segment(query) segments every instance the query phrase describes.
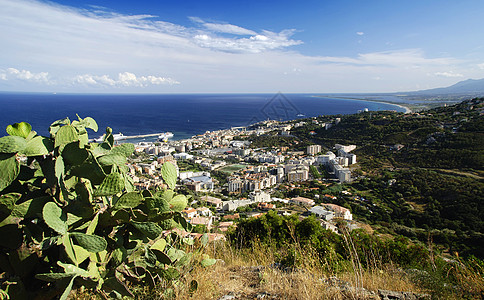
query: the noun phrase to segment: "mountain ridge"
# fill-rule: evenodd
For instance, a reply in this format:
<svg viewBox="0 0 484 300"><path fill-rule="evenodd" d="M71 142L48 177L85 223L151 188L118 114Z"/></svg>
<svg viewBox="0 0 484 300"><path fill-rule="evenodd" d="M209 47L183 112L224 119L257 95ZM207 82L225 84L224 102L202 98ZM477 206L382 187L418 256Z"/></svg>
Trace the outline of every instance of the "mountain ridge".
<svg viewBox="0 0 484 300"><path fill-rule="evenodd" d="M413 94L484 94L484 78L480 79L469 79L458 82L450 86L446 87L437 88L415 91L409 93Z"/></svg>

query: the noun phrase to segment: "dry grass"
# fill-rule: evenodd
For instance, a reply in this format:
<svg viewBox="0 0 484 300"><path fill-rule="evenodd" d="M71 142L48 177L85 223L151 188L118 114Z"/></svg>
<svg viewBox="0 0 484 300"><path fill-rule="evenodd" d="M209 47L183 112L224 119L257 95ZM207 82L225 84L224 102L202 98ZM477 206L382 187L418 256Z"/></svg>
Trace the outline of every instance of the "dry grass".
<svg viewBox="0 0 484 300"><path fill-rule="evenodd" d="M218 299L225 295L232 295L237 299L256 299L261 296L265 299L380 299L368 294L363 294L363 289L376 292L381 289L386 290L419 293L427 293L431 292L417 285L409 275L392 265L378 265L377 261L369 268L362 268L357 257L343 261L335 257L323 262L318 260L316 255L309 249L301 249L296 242L293 249L297 254L296 263L297 268L288 270L275 268L274 263L281 251L265 247L257 243L250 249L235 249L222 242L209 245L205 250L210 256L219 259L216 264L207 268L197 267L187 274L174 291L176 299ZM466 295L467 299L480 299L484 291L483 267L478 266L470 268L456 262L447 273L457 279L464 294L458 291L442 294L437 297L444 299L461 299L462 295ZM136 299L163 299L163 291L160 287L153 290L136 290ZM188 284L193 280L197 281L198 289L190 294ZM77 299L93 299L86 297L82 298L82 293L72 298ZM347 241L350 248L352 241ZM336 269L334 263L339 263Z"/></svg>
<svg viewBox="0 0 484 300"><path fill-rule="evenodd" d="M385 269L363 270L358 271L359 276L355 277L355 272L349 264L345 270L334 275L327 263L314 260L315 255L311 255L310 251L299 249L306 259L298 261L298 269L282 270L271 266L274 262L275 251L255 244L253 249L235 250L221 243L216 249L211 249L211 255L220 259L216 265L208 268L198 268L193 271L187 281L194 280L198 281L198 289L192 296L187 292L187 288L181 286L177 293L177 299L217 299L225 295L234 295L238 299L254 299L259 295L265 295L265 299L365 299L366 296L355 289L350 289L343 292L340 288L342 284L348 287L362 287L370 291L381 289L400 291L422 292L416 285L410 282L408 278L389 267Z"/></svg>
<svg viewBox="0 0 484 300"><path fill-rule="evenodd" d="M362 287L370 291L377 291L380 289L395 291L405 291L418 293L422 293L426 292L409 280L408 276L400 271L396 270L391 266L388 266L383 268L367 270L362 271L361 282ZM355 287L356 285L353 272L349 271L338 274L338 278L348 282Z"/></svg>

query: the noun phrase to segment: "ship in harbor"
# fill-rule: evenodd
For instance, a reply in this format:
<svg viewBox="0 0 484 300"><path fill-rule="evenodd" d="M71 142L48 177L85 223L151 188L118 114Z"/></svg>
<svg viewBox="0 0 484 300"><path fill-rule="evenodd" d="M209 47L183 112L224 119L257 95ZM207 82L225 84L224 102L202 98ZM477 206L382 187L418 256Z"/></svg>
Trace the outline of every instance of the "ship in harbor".
<svg viewBox="0 0 484 300"><path fill-rule="evenodd" d="M158 137L158 140L164 142L165 142L169 139L173 137L175 135L171 132L163 132L165 133L161 133Z"/></svg>
<svg viewBox="0 0 484 300"><path fill-rule="evenodd" d="M121 133L116 133L118 134L113 134L114 141L117 141L126 140L128 137ZM105 134L101 136L92 140L95 142L103 142Z"/></svg>

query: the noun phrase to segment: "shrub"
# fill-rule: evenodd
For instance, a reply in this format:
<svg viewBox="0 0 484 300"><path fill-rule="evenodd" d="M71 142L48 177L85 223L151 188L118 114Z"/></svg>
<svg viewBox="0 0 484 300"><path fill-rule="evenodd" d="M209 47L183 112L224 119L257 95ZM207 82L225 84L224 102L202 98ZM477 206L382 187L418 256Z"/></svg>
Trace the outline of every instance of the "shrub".
<svg viewBox="0 0 484 300"><path fill-rule="evenodd" d="M115 146L111 128L107 128L102 143L89 142L87 129L98 131L97 123L90 117L74 121L67 119L55 121L49 128L50 137L38 136L28 123L16 123L7 127L8 136L0 138L0 237L0 269L4 273L0 280L2 286L0 298L23 299L35 296L66 299L74 286L85 286L105 296L133 296L129 284L140 284L153 286L162 282L166 288L166 293L170 293L169 283L181 279L184 266L194 263L195 258L205 266L216 262L207 258L203 259L181 249L194 245L193 239L181 237L173 231L163 234L163 230L177 227L187 230L191 227L180 214L187 204L186 196L177 194L173 191L176 181L176 168L170 162L162 165L162 176L166 187L162 190L137 192L128 174L127 159L134 151L134 145L128 143ZM208 240L206 236L202 240L204 245Z"/></svg>

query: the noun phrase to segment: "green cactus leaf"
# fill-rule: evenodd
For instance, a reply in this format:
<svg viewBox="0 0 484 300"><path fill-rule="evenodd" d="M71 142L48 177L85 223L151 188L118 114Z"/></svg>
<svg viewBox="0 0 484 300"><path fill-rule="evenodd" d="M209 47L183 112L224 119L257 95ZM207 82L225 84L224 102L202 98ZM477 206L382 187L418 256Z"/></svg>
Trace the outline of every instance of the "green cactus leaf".
<svg viewBox="0 0 484 300"><path fill-rule="evenodd" d="M77 186L79 178L74 176L67 176L69 177L64 177L64 185L67 190L72 192L73 191L74 191L76 186Z"/></svg>
<svg viewBox="0 0 484 300"><path fill-rule="evenodd" d="M37 132L35 131L30 131L27 137L26 138L27 141L29 141L34 138L37 134Z"/></svg>
<svg viewBox="0 0 484 300"><path fill-rule="evenodd" d="M63 263L59 261L56 263L61 267L63 268L65 273L74 274L75 274L78 276L84 277L88 277L89 276L89 272L77 266L71 264Z"/></svg>
<svg viewBox="0 0 484 300"><path fill-rule="evenodd" d="M123 296L130 297L135 297L132 293L128 288L122 281L115 277L112 277L105 279L103 284L102 286L102 290L111 291L115 291Z"/></svg>
<svg viewBox="0 0 484 300"><path fill-rule="evenodd" d="M177 225L176 224L173 219L167 219L160 221L159 224L162 228L164 230L168 230L173 228Z"/></svg>
<svg viewBox="0 0 484 300"><path fill-rule="evenodd" d="M69 213L67 213L67 220L66 222L68 226L70 226L83 219L82 218L82 217Z"/></svg>
<svg viewBox="0 0 484 300"><path fill-rule="evenodd" d="M143 202L144 199L139 192L130 192L124 194L116 201L114 205L114 209L133 208L137 207L139 205Z"/></svg>
<svg viewBox="0 0 484 300"><path fill-rule="evenodd" d="M202 246L206 246L208 244L209 240L209 236L205 233L206 234L203 234L201 238L201 242Z"/></svg>
<svg viewBox="0 0 484 300"><path fill-rule="evenodd" d="M85 162L89 155L88 151L85 149L80 148L79 142L73 142L75 143L70 143L65 146L62 152L62 156L67 164L74 166L80 165L84 162Z"/></svg>
<svg viewBox="0 0 484 300"><path fill-rule="evenodd" d="M25 138L17 136L5 136L1 138L0 139L0 153L15 153L22 152L25 148L27 145Z"/></svg>
<svg viewBox="0 0 484 300"><path fill-rule="evenodd" d="M124 180L121 174L117 173L112 173L107 176L106 177L98 188L95 193L95 195L100 196L107 196L114 195L120 192L124 189Z"/></svg>
<svg viewBox="0 0 484 300"><path fill-rule="evenodd" d="M77 258L75 253L72 241L69 235L65 234L62 238L62 243L66 252L66 253L69 258L73 263L78 264L77 262Z"/></svg>
<svg viewBox="0 0 484 300"><path fill-rule="evenodd" d="M54 166L55 175L59 183L60 183L63 178L63 177L65 170L64 160L63 160L62 156L58 156L55 160L55 168Z"/></svg>
<svg viewBox="0 0 484 300"><path fill-rule="evenodd" d="M191 253L187 253L176 262L175 267L183 267L189 265L191 263L192 255Z"/></svg>
<svg viewBox="0 0 484 300"><path fill-rule="evenodd" d="M21 218L27 218L34 217L38 215L41 215L43 207L44 207L45 203L51 200L51 198L49 197L40 197L38 198L30 199L15 206L11 214L13 216Z"/></svg>
<svg viewBox="0 0 484 300"><path fill-rule="evenodd" d="M48 155L52 150L53 152L54 146L52 140L48 138L40 136L37 136L32 139L28 141L27 142L26 146L21 153L27 156L33 156Z"/></svg>
<svg viewBox="0 0 484 300"><path fill-rule="evenodd" d="M85 162L78 166L73 167L70 171L70 175L77 176L83 178L89 179L92 183L93 184L101 184L105 178L105 175L101 167L96 163Z"/></svg>
<svg viewBox="0 0 484 300"><path fill-rule="evenodd" d="M96 121L92 118L91 117L87 117L82 120L85 127L91 129L95 132L99 131L98 130L98 125Z"/></svg>
<svg viewBox="0 0 484 300"><path fill-rule="evenodd" d="M92 118L91 117L87 117L83 119L78 115L76 114L78 118L78 121L73 121L72 124L74 126L77 128L83 128L81 129L87 128L91 129L96 132L98 131L98 125L96 121Z"/></svg>
<svg viewBox="0 0 484 300"><path fill-rule="evenodd" d="M17 136L25 138L27 138L32 129L32 127L29 123L23 122L19 122L21 123L16 123L7 126L6 131L10 136Z"/></svg>
<svg viewBox="0 0 484 300"><path fill-rule="evenodd" d="M171 210L179 212L183 211L186 207L188 202L186 196L184 195L177 195L170 201L169 202L169 203Z"/></svg>
<svg viewBox="0 0 484 300"><path fill-rule="evenodd" d="M151 249L155 255L158 261L163 264L170 265L173 263L169 256L163 252L157 249Z"/></svg>
<svg viewBox="0 0 484 300"><path fill-rule="evenodd" d="M164 190L160 191L158 191L154 194L154 198L155 197L161 198L168 202L175 196L175 192L172 190Z"/></svg>
<svg viewBox="0 0 484 300"><path fill-rule="evenodd" d="M126 258L127 256L127 250L123 247L118 247L120 248L116 248L112 253L112 261L115 267L119 266Z"/></svg>
<svg viewBox="0 0 484 300"><path fill-rule="evenodd" d="M88 266L89 276L90 278L98 282L98 285L99 289L101 284L102 286L103 280L99 271L99 267L98 267L96 262L91 260L90 261Z"/></svg>
<svg viewBox="0 0 484 300"><path fill-rule="evenodd" d="M173 219L176 222L186 231L191 231L193 226L189 223L186 220L179 212L174 214Z"/></svg>
<svg viewBox="0 0 484 300"><path fill-rule="evenodd" d="M155 223L151 222L136 222L132 221L131 225L152 240L158 238L162 232L162 228Z"/></svg>
<svg viewBox="0 0 484 300"><path fill-rule="evenodd" d="M125 156L123 157L128 157L132 155L135 149L135 148L134 144L130 143L123 143L113 148L110 153L113 154L117 154Z"/></svg>
<svg viewBox="0 0 484 300"><path fill-rule="evenodd" d="M74 281L76 276L73 276L70 280L64 291L59 299L60 300L67 300L70 293L72 289Z"/></svg>
<svg viewBox="0 0 484 300"><path fill-rule="evenodd" d="M106 260L108 256L107 250L103 250L103 251L93 254L92 253L90 257L91 261L94 261L99 264L106 264L107 262L107 260Z"/></svg>
<svg viewBox="0 0 484 300"><path fill-rule="evenodd" d="M73 273L43 273L39 274L36 274L35 277L36 278L40 280L51 282L56 282L66 278L70 278L75 276L77 274Z"/></svg>
<svg viewBox="0 0 484 300"><path fill-rule="evenodd" d="M97 158L98 157L110 153L110 150L105 148L106 147L101 147L100 144L95 143L91 143L91 148L90 152L91 152L93 156Z"/></svg>
<svg viewBox="0 0 484 300"><path fill-rule="evenodd" d="M112 221L115 221L117 225L118 224L122 224L127 223L130 221L130 213L125 210L117 210L112 217Z"/></svg>
<svg viewBox="0 0 484 300"><path fill-rule="evenodd" d="M10 194L1 195L0 198L0 221L4 219L10 215L15 206L16 201L20 199L22 195L18 193L8 193Z"/></svg>
<svg viewBox="0 0 484 300"><path fill-rule="evenodd" d="M93 199L92 197L93 191L91 183L89 180L81 179L77 184L75 188L75 191L79 199L86 205L92 204L91 203Z"/></svg>
<svg viewBox="0 0 484 300"><path fill-rule="evenodd" d="M97 158L99 163L103 166L115 165L122 166L126 164L128 162L127 161L126 157L120 154L110 154L102 156L101 156Z"/></svg>
<svg viewBox="0 0 484 300"><path fill-rule="evenodd" d="M75 253L76 259L78 264L80 264L90 257L91 253L82 247L78 245L73 245L73 249Z"/></svg>
<svg viewBox="0 0 484 300"><path fill-rule="evenodd" d="M76 233L69 233L69 236L73 237L79 244L82 247L88 251L94 253L100 252L106 249L107 247L107 243L105 239L99 236L95 235L90 235L82 233Z"/></svg>
<svg viewBox="0 0 484 300"><path fill-rule="evenodd" d="M147 204L149 209L153 210L156 209L158 210L158 213L165 213L170 211L170 206L167 200L165 199L168 197L155 197L157 196L150 198L146 198ZM172 191L168 190L165 192L171 192L172 194Z"/></svg>
<svg viewBox="0 0 484 300"><path fill-rule="evenodd" d="M202 267L207 267L215 264L216 263L216 259L210 258L206 258L208 259L203 259L200 263Z"/></svg>
<svg viewBox="0 0 484 300"><path fill-rule="evenodd" d="M20 172L20 164L17 160L15 155L0 154L0 192L7 187L16 179Z"/></svg>
<svg viewBox="0 0 484 300"><path fill-rule="evenodd" d="M161 170L161 174L163 178L163 179L170 189L174 189L175 187L177 176L177 171L175 166L170 162L165 162L162 167Z"/></svg>
<svg viewBox="0 0 484 300"><path fill-rule="evenodd" d="M132 192L136 190L134 184L133 180L129 175L125 174L124 173L125 184L125 188L126 192Z"/></svg>
<svg viewBox="0 0 484 300"><path fill-rule="evenodd" d="M103 138L103 142L101 145L101 147L106 147L106 149L112 149L114 144L114 138L112 132L112 128L108 127L106 129L106 133Z"/></svg>
<svg viewBox="0 0 484 300"><path fill-rule="evenodd" d="M77 131L74 126L68 125L64 125L66 126L63 126L56 132L55 137L55 147L58 147L62 145L65 145L69 143L74 142L79 140L79 136Z"/></svg>
<svg viewBox="0 0 484 300"><path fill-rule="evenodd" d="M63 118L65 119L58 120L52 123L49 128L49 132L53 138L60 129L62 125L66 125L70 124L70 122L69 118Z"/></svg>
<svg viewBox="0 0 484 300"><path fill-rule="evenodd" d="M53 202L47 202L44 206L42 213L44 221L49 227L57 232L62 235L65 235L67 232L67 215L58 205Z"/></svg>
<svg viewBox="0 0 484 300"><path fill-rule="evenodd" d="M149 248L152 250L164 251L165 247L166 247L167 243L165 239L162 238L158 240Z"/></svg>
<svg viewBox="0 0 484 300"><path fill-rule="evenodd" d="M94 233L96 228L98 224L99 218L99 213L97 213L94 217L92 221L90 222L88 227L86 231L86 234L90 235Z"/></svg>
<svg viewBox="0 0 484 300"><path fill-rule="evenodd" d="M87 131L83 130L83 131L79 133L79 146L80 148L84 148L89 144L89 140L88 136Z"/></svg>
<svg viewBox="0 0 484 300"><path fill-rule="evenodd" d="M172 261L176 261L182 258L185 254L186 253L182 250L177 249L172 247L172 248L169 249L166 254L169 256Z"/></svg>

